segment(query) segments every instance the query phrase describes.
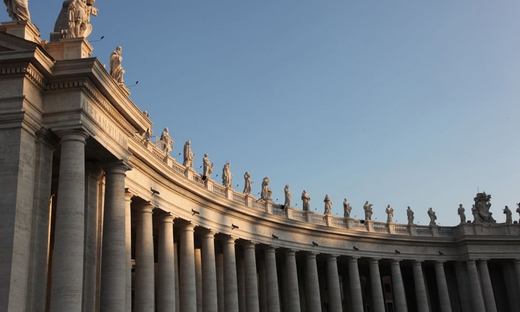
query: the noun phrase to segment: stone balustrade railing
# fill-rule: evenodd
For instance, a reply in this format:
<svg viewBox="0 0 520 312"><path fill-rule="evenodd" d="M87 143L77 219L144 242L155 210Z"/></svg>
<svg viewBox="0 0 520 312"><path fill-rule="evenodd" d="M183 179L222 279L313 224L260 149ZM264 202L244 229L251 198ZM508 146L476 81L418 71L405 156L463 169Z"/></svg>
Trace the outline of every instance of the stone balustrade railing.
<svg viewBox="0 0 520 312"><path fill-rule="evenodd" d="M188 168L177 162L163 151L153 142L135 136L133 140L145 146L155 158L163 162L176 174L182 176L215 194L254 210L301 222L306 222L317 225L344 229L348 231L382 233L396 235L402 235L424 237L455 237L461 235L520 235L520 226L516 224L497 223L492 225L467 223L452 227L440 226L424 226L413 224L403 224L379 222L375 221L340 217L299 210L292 207L283 207L270 201L265 201L248 194L244 194L223 186L210 179L204 180L201 174L195 172L194 168Z"/></svg>

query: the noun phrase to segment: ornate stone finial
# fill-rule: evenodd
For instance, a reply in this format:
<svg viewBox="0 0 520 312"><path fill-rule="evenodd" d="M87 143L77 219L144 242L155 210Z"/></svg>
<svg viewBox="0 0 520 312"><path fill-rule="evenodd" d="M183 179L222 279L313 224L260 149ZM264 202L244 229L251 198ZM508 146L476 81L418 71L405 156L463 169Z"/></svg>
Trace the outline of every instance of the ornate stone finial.
<svg viewBox="0 0 520 312"><path fill-rule="evenodd" d="M430 207L427 212L430 219L430 221L429 226L432 226L436 225L436 220L437 218L435 213L431 207Z"/></svg>
<svg viewBox="0 0 520 312"><path fill-rule="evenodd" d="M92 26L90 23L90 16L93 15L97 17L98 9L93 7L95 0L69 0L68 9L68 23L67 38L73 38L88 37L92 31Z"/></svg>
<svg viewBox="0 0 520 312"><path fill-rule="evenodd" d="M407 208L407 213L408 225L412 225L414 222L414 213L412 209L411 209L409 205Z"/></svg>
<svg viewBox="0 0 520 312"><path fill-rule="evenodd" d="M5 6L6 4L8 14L11 18L13 22L26 21L30 22L30 15L28 7L28 0L4 0Z"/></svg>
<svg viewBox="0 0 520 312"><path fill-rule="evenodd" d="M265 201L271 200L271 196L272 192L270 187L268 186L270 182L270 179L267 177L265 177L262 182L261 197L262 200L267 200Z"/></svg>
<svg viewBox="0 0 520 312"><path fill-rule="evenodd" d="M206 180L208 180L212 174L214 163L210 162L208 155L209 154L204 154L203 161L203 178Z"/></svg>
<svg viewBox="0 0 520 312"><path fill-rule="evenodd" d="M285 199L284 204L285 208L289 208L290 207L292 195L290 191L289 185L285 185L284 191Z"/></svg>
<svg viewBox="0 0 520 312"><path fill-rule="evenodd" d="M303 190L301 197L303 205L302 206L304 211L310 211L310 197L306 191L307 190Z"/></svg>
<svg viewBox="0 0 520 312"><path fill-rule="evenodd" d="M344 198L343 206L344 210L344 218L350 218L350 216L352 208L347 199L348 198Z"/></svg>
<svg viewBox="0 0 520 312"><path fill-rule="evenodd" d="M251 186L253 182L252 183L251 178L249 172L246 171L244 175L244 187L243 194L249 195L251 192Z"/></svg>
<svg viewBox="0 0 520 312"><path fill-rule="evenodd" d="M466 220L465 209L462 204L459 204L458 213L458 214L460 217L460 222L461 224L466 223Z"/></svg>
<svg viewBox="0 0 520 312"><path fill-rule="evenodd" d="M368 202L370 201L366 201L363 207L365 212L365 220L367 221L371 220L371 219L373 212L372 206L374 206Z"/></svg>
<svg viewBox="0 0 520 312"><path fill-rule="evenodd" d="M473 211L474 219L474 223L496 223L492 216L492 213L489 211L491 206L490 199L492 197L484 192L482 193L478 193L474 199L475 203L475 210Z"/></svg>
<svg viewBox="0 0 520 312"><path fill-rule="evenodd" d="M393 222L394 210L390 205L390 203L385 210L385 211L387 214L387 223L389 223Z"/></svg>
<svg viewBox="0 0 520 312"><path fill-rule="evenodd" d="M185 142L184 147L184 160L183 165L189 168L191 168L193 164L193 160L195 156L195 155L191 150L191 144L190 140L189 140Z"/></svg>
<svg viewBox="0 0 520 312"><path fill-rule="evenodd" d="M503 208L503 212L506 216L506 224L512 224L512 213L510 209L509 210L508 206L505 206L504 210Z"/></svg>
<svg viewBox="0 0 520 312"><path fill-rule="evenodd" d="M329 197L327 193L324 199L324 215L330 215L331 213L332 206L332 202Z"/></svg>
<svg viewBox="0 0 520 312"><path fill-rule="evenodd" d="M232 165L228 162L224 165L222 175L222 184L227 188L231 188L232 186L232 175L230 169L230 165Z"/></svg>
<svg viewBox="0 0 520 312"><path fill-rule="evenodd" d="M161 148L165 153L167 155L172 151L174 142L171 138L169 134L169 131L167 127L165 127L162 133L160 138L161 144Z"/></svg>
<svg viewBox="0 0 520 312"><path fill-rule="evenodd" d="M125 71L122 66L122 47L118 46L115 51L113 51L110 57L110 75L115 79L118 84L124 84L123 73L124 75Z"/></svg>

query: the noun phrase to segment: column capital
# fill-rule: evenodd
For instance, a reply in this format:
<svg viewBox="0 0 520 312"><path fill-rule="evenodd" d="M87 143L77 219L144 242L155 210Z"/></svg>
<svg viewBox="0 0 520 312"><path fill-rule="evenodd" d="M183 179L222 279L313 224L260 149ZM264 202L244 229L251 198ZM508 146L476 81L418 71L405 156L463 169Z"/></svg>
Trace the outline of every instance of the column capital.
<svg viewBox="0 0 520 312"><path fill-rule="evenodd" d="M369 262L372 262L370 263L374 262L379 263L379 261L382 259L380 258L369 258Z"/></svg>
<svg viewBox="0 0 520 312"><path fill-rule="evenodd" d="M160 217L160 222L163 223L172 223L173 225L174 220L174 216L169 213L167 213L161 216Z"/></svg>
<svg viewBox="0 0 520 312"><path fill-rule="evenodd" d="M102 176L104 173L103 169L98 163L90 162L86 162L85 165L85 170L87 174L97 180L99 180Z"/></svg>
<svg viewBox="0 0 520 312"><path fill-rule="evenodd" d="M187 232L192 231L193 233L195 226L195 225L190 222L186 222L186 223L180 225L179 228L184 231Z"/></svg>
<svg viewBox="0 0 520 312"><path fill-rule="evenodd" d="M340 255L334 254L327 254L326 257L328 259L337 259L339 256Z"/></svg>
<svg viewBox="0 0 520 312"><path fill-rule="evenodd" d="M223 243L230 244L235 244L235 242L237 238L234 237L229 235L224 235L226 236L223 236L221 240L222 240Z"/></svg>
<svg viewBox="0 0 520 312"><path fill-rule="evenodd" d="M131 200L135 194L134 195L134 191L128 188L125 188L125 201L131 201Z"/></svg>
<svg viewBox="0 0 520 312"><path fill-rule="evenodd" d="M245 243L244 241L243 248L246 249L254 249L256 248L256 244L254 242L250 241L246 241Z"/></svg>
<svg viewBox="0 0 520 312"><path fill-rule="evenodd" d="M108 163L103 163L103 168L106 172L115 173L120 173L124 174L127 171L131 170L133 168L124 160L115 160L117 161L106 162Z"/></svg>
<svg viewBox="0 0 520 312"><path fill-rule="evenodd" d="M149 202L145 202L136 206L136 211L142 213L152 213L154 208L156 207Z"/></svg>
<svg viewBox="0 0 520 312"><path fill-rule="evenodd" d="M201 234L202 237L209 238L214 238L217 233L214 230L207 228L203 230L202 230L200 234Z"/></svg>
<svg viewBox="0 0 520 312"><path fill-rule="evenodd" d="M347 258L349 262L357 262L360 257L358 256L348 256Z"/></svg>
<svg viewBox="0 0 520 312"><path fill-rule="evenodd" d="M54 132L60 137L61 141L62 142L72 140L76 140L85 143L86 139L89 137L89 133L83 129L65 129L61 130L58 130Z"/></svg>

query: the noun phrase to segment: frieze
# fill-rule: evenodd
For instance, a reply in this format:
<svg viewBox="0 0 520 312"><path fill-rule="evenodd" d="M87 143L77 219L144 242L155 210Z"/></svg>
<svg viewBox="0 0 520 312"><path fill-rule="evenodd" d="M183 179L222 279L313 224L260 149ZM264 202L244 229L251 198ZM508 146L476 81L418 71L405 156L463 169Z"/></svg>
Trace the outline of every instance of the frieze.
<svg viewBox="0 0 520 312"><path fill-rule="evenodd" d="M471 252L490 252L494 253L499 252L505 253L510 252L520 252L520 246L495 246L497 245L489 246L470 246L472 245L468 246L468 251Z"/></svg>
<svg viewBox="0 0 520 312"><path fill-rule="evenodd" d="M30 65L22 67L2 68L0 70L0 76L3 75L18 75L23 74L26 76L35 83L35 84L41 88L44 88L44 78L42 74L40 74L34 66Z"/></svg>
<svg viewBox="0 0 520 312"><path fill-rule="evenodd" d="M82 100L82 107L83 111L95 121L97 125L105 131L110 137L114 139L117 143L126 148L127 144L127 136L122 133L114 123L110 120L100 111L94 107L95 106L91 104L86 100Z"/></svg>

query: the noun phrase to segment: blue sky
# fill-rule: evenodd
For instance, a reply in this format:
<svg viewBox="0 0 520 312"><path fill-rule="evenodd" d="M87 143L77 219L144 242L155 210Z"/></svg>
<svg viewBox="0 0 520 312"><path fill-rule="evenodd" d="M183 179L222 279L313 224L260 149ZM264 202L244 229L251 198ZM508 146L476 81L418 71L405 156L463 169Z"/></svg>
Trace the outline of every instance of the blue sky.
<svg viewBox="0 0 520 312"><path fill-rule="evenodd" d="M404 223L406 206L411 206L420 225L428 223L427 208L434 207L441 225L458 224L457 207L462 203L466 208L468 217L477 188L492 195L492 211L499 222L506 220L501 210L506 204L514 211L520 199L518 125L514 120L520 120L520 1L464 1L258 0L156 1L149 3L126 0L97 0L99 15L90 19L94 29L88 40L93 41L104 35L104 40L92 43L95 57L107 64L110 53L121 44L127 85L139 84L131 89L131 98L138 107L149 112L157 136L166 125L176 143L172 154L177 156L186 140L191 139L197 170L207 152L220 177L223 164L230 160L235 188L242 191L244 171L250 171L253 182L253 194L259 193L262 177L270 177L274 200L283 201L283 185L290 184L296 208L301 208L300 194L305 188L311 197L311 206L322 214L324 196L328 193L333 203L333 214L342 215L342 200L347 196L353 207L353 215L363 216L362 204L367 200L374 204L374 218L386 220L384 209L390 203L395 210L395 220ZM63 1L29 1L32 20L41 30L43 39L48 39ZM5 11L1 20L9 20Z"/></svg>

